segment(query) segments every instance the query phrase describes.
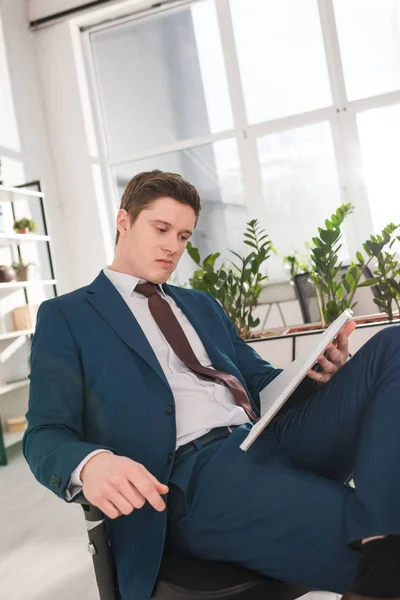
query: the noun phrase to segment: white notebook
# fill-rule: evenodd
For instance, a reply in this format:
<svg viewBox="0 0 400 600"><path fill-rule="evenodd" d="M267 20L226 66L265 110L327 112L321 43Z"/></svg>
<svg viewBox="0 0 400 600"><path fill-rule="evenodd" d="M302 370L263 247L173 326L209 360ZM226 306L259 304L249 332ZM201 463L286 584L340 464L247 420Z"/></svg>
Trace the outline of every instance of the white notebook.
<svg viewBox="0 0 400 600"><path fill-rule="evenodd" d="M267 386L260 392L261 419L256 423L240 446L242 450L246 451L261 433L297 387L324 352L327 347L335 338L339 332L352 317L352 311L347 309L327 328L325 332L315 337L315 345L314 349L300 356L296 359L285 369Z"/></svg>

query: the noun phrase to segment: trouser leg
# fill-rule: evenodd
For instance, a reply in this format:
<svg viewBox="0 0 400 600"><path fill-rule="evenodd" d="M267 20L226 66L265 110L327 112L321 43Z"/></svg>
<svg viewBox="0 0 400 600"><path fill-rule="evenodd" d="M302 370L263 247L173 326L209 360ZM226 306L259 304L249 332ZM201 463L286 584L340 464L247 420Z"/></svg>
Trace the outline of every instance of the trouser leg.
<svg viewBox="0 0 400 600"><path fill-rule="evenodd" d="M350 542L369 536L392 533L400 533L400 325L386 328L371 338L333 378L308 402L287 412L272 426L278 443L295 467L324 477L343 482L353 473L356 491L349 504L346 516Z"/></svg>
<svg viewBox="0 0 400 600"><path fill-rule="evenodd" d="M168 505L167 545L173 551L200 558L231 562L280 580L339 593L344 592L352 583L359 552L348 547L344 515L349 498L354 492L352 488L294 468L270 432L262 434L246 453L238 448L246 434L246 426L241 426L224 440L205 448L176 467L171 480ZM187 477L187 470L191 470L191 478Z"/></svg>

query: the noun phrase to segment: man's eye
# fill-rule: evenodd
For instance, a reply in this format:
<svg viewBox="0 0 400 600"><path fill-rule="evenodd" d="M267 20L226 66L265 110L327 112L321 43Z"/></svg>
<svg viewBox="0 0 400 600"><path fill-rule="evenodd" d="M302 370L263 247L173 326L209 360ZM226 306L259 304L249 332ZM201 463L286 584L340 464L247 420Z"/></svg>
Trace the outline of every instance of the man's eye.
<svg viewBox="0 0 400 600"><path fill-rule="evenodd" d="M184 236L181 236L182 241L186 241L190 238Z"/></svg>
<svg viewBox="0 0 400 600"><path fill-rule="evenodd" d="M166 230L161 228L157 228L159 232L165 233L166 231Z"/></svg>

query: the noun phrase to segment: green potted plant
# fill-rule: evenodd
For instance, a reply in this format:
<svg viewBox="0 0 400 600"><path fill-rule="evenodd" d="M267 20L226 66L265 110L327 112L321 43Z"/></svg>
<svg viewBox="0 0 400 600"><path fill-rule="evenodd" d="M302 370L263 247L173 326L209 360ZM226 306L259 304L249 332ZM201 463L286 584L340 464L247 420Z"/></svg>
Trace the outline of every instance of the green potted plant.
<svg viewBox="0 0 400 600"><path fill-rule="evenodd" d="M324 327L333 321L347 308L353 308L357 304L353 302L356 290L359 285L363 270L371 260L371 257L366 263L361 253L357 253L358 264L352 262L345 273L340 274L343 265L339 258L339 253L342 238L341 227L345 218L353 212L354 208L349 202L340 206L330 218L325 220L325 228L318 228L319 236L312 239L314 245L311 249L311 262L312 266L311 277L315 285L322 323Z"/></svg>
<svg viewBox="0 0 400 600"><path fill-rule="evenodd" d="M20 258L19 260L12 263L12 266L15 271L16 275L16 280L19 281L25 281L29 280L31 271L30 267L34 266L34 263L24 263Z"/></svg>
<svg viewBox="0 0 400 600"><path fill-rule="evenodd" d="M259 325L260 319L254 319L252 313L261 292L261 284L267 277L260 274L261 266L275 250L265 231L260 228L258 221L255 219L247 223L244 243L253 249L247 256L229 250L236 257L236 262L229 261L232 265L221 264L217 268L216 264L220 256L219 252L208 255L202 262L198 250L189 242L187 246L187 251L189 255L199 268L194 273L189 282L192 288L208 292L220 301L225 310L234 323L240 335L245 339L249 337L250 329Z"/></svg>
<svg viewBox="0 0 400 600"><path fill-rule="evenodd" d="M361 283L359 287L375 285L379 285L380 296L373 299L374 303L387 314L390 321L394 319L393 306L395 306L400 317L400 266L396 256L396 250L393 249L396 243L400 241L400 236L396 234L400 226L391 223L382 229L381 234L371 236L363 245L365 251L370 260L374 259L376 265L372 272L373 278Z"/></svg>
<svg viewBox="0 0 400 600"><path fill-rule="evenodd" d="M22 219L14 221L13 228L17 233L26 234L35 232L36 228L36 225L34 221L28 218L22 218Z"/></svg>

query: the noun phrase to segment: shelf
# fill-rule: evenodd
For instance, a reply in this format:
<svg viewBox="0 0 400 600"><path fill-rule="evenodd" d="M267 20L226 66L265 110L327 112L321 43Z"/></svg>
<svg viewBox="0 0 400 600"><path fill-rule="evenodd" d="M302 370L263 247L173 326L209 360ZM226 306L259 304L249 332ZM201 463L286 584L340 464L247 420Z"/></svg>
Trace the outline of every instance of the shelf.
<svg viewBox="0 0 400 600"><path fill-rule="evenodd" d="M50 241L50 236L44 235L31 234L5 233L0 233L0 243L2 243L2 239L4 241L19 241L23 242L34 241L38 242L39 241Z"/></svg>
<svg viewBox="0 0 400 600"><path fill-rule="evenodd" d="M29 305L28 300L34 301L29 296L41 290L46 295L57 296L56 286L57 282L52 266L52 251L50 246L52 239L48 232L46 222L46 212L44 204L45 195L41 190L41 181L29 181L22 187L11 185L0 185L0 205L3 205L3 215L0 232L0 248L5 254L7 261L16 260L18 251L18 257L27 261L30 250L48 255L49 272L35 272L28 281L12 281L0 282L0 299L12 301L12 296L20 296L23 289L25 300L25 305ZM7 410L10 403L16 412L22 413L28 401L30 381L27 373L28 369L23 368L22 372L11 374L4 373L4 378L11 381L3 381L0 390L0 465L5 466L8 462L8 451L13 445L18 451L18 445L24 437L24 432L9 432L5 424L7 412L1 416L1 410ZM19 348L23 348L24 352L29 350L30 338L35 332L33 321L21 322L21 327L25 326L30 328L7 331L14 326L6 321L0 330L0 351L2 361L13 355ZM21 215L34 219L37 225L35 232L17 233L13 228L16 219L21 218ZM12 308L17 299L8 308ZM4 316L8 313L4 310ZM41 247L36 245L42 243ZM33 262L37 262L33 257Z"/></svg>
<svg viewBox="0 0 400 600"><path fill-rule="evenodd" d="M9 448L21 442L24 435L24 431L12 432L12 433L5 431L3 433L4 444L5 448Z"/></svg>
<svg viewBox="0 0 400 600"><path fill-rule="evenodd" d="M4 385L0 385L0 395L2 395L21 388L28 386L30 382L28 378L22 380L11 383Z"/></svg>
<svg viewBox="0 0 400 600"><path fill-rule="evenodd" d="M33 286L42 285L56 285L58 280L30 280L28 281L15 281L0 283L0 290L3 289L24 288Z"/></svg>
<svg viewBox="0 0 400 600"><path fill-rule="evenodd" d="M20 195L24 195L31 196L39 198L44 197L44 196L43 192L39 192L22 188L16 188L16 187L0 185L0 193L3 192L15 194ZM1 199L1 203L5 200Z"/></svg>
<svg viewBox="0 0 400 600"><path fill-rule="evenodd" d="M34 329L29 329L25 330L18 330L0 334L0 341L4 340L11 339L23 336L33 335L34 331Z"/></svg>

